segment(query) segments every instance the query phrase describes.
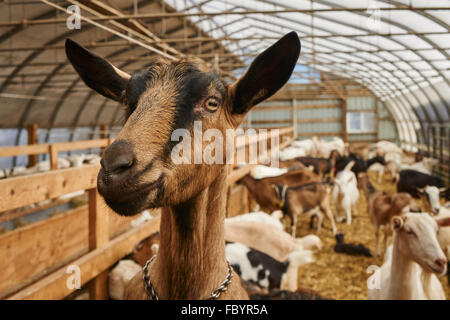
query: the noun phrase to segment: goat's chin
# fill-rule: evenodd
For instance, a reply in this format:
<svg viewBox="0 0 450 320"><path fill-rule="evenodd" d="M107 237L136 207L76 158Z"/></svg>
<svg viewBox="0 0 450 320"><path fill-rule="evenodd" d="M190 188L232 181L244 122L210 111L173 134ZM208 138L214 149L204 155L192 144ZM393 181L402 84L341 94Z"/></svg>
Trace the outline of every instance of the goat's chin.
<svg viewBox="0 0 450 320"><path fill-rule="evenodd" d="M104 199L106 204L115 212L120 215L125 216L131 216L136 215L147 209L152 209L157 208L162 206L159 202L159 190L158 189L152 190L147 194L143 189L144 192L137 192L127 196L121 199L118 197L110 197L106 194L104 195L100 192Z"/></svg>
<svg viewBox="0 0 450 320"><path fill-rule="evenodd" d="M434 273L438 275L439 276L441 276L445 274L447 270L446 266L443 267L439 267L437 266L432 263L426 263L426 265L422 266L425 270L431 273Z"/></svg>
<svg viewBox="0 0 450 320"><path fill-rule="evenodd" d="M106 204L115 212L120 215L125 216L131 216L139 214L141 212L146 209L145 205L140 204L142 203L136 202L126 202L122 203L111 201L109 201L105 199Z"/></svg>

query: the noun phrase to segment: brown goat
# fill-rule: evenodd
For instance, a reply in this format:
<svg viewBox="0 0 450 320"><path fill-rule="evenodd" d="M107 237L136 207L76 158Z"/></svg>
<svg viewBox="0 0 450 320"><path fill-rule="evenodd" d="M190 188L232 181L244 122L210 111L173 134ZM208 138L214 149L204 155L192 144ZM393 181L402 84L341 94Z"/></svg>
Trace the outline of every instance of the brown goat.
<svg viewBox="0 0 450 320"><path fill-rule="evenodd" d="M251 108L277 92L289 79L298 60L300 49L300 42L296 33L292 31L256 57L245 74L233 84L227 85L217 72L198 60L183 60L171 61L156 59L147 69L132 75L118 69L102 58L90 52L72 40L66 40L66 54L77 72L88 86L104 96L122 104L126 112L126 122L116 139L104 152L97 181L99 192L111 208L119 214L130 216L147 209L162 207L160 229L161 241L157 256L148 268L148 275L158 296L146 294L141 272L136 275L126 290L125 297L129 299L147 299L151 297L165 299L201 299L210 297L212 293L224 280L228 273L228 266L225 253L224 224L226 213L227 166L225 145L221 158L211 164L202 161L195 163L196 156L205 154L209 144L202 144L199 151L191 142L189 148L194 158L180 164L173 161L173 152L181 139L173 141L174 130L180 129L194 138L195 121L202 123L201 133L213 128L226 138L228 130L235 131ZM239 277L234 271L232 281L220 295L220 299L244 299L248 297L240 282Z"/></svg>
<svg viewBox="0 0 450 320"><path fill-rule="evenodd" d="M280 209L280 201L275 188L273 188L277 185L295 186L311 182L319 182L320 178L313 172L305 168L306 169L301 169L290 171L283 175L275 177L271 177L258 180L254 179L248 174L239 181L246 186L250 194L261 207L264 210L270 213L276 210Z"/></svg>
<svg viewBox="0 0 450 320"><path fill-rule="evenodd" d="M319 175L322 179L326 174L334 175L333 168L334 170L336 160L339 156L339 152L336 150L332 150L329 158L302 157L298 157L294 159L285 161L280 161L280 167L284 168L289 167L296 165L302 165L308 167L312 166L315 173Z"/></svg>
<svg viewBox="0 0 450 320"><path fill-rule="evenodd" d="M376 191L367 179L364 185L364 190L367 202L369 218L375 229L376 247L377 255L381 256L380 239L379 235L380 229L384 229L383 252L386 250L387 240L388 237L391 233L390 224L392 217L399 215L405 212L414 211L420 211L420 208L416 204L413 199L408 193L386 194L380 191Z"/></svg>
<svg viewBox="0 0 450 320"><path fill-rule="evenodd" d="M333 215L330 208L329 199L330 188L327 183L319 182L311 182L302 185L286 188L284 197L281 197L279 207L280 205L285 213L291 218L292 231L292 235L294 238L296 234L297 216L300 214L314 211L318 218L318 223L317 232L320 231L323 221L323 217L322 212L324 212L331 223L333 234L337 234L337 231ZM280 194L283 192L281 189Z"/></svg>

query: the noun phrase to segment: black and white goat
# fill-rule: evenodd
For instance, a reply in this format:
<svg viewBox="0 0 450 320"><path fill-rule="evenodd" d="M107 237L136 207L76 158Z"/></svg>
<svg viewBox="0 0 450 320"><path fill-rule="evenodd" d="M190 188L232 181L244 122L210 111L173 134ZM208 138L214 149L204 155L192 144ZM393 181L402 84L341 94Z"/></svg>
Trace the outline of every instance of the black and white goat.
<svg viewBox="0 0 450 320"><path fill-rule="evenodd" d="M314 261L312 251L308 250L304 250L294 251L289 254L285 261L281 262L260 251L248 247L240 243L227 242L226 247L226 256L236 273L240 276L242 280L255 284L264 289L279 289L293 291L297 290L297 268L303 265L310 263Z"/></svg>

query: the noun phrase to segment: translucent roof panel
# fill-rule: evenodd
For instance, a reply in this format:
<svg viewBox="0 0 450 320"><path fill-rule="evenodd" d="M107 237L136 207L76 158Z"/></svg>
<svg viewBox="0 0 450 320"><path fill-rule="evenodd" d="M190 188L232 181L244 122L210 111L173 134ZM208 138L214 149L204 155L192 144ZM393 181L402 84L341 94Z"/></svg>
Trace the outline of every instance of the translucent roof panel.
<svg viewBox="0 0 450 320"><path fill-rule="evenodd" d="M106 19L98 26L84 22L80 30L68 31L65 23L48 23L49 19L59 20L67 13L54 7L67 2L57 1L46 3L39 1L0 1L0 20L3 26L0 32L0 102L0 119L6 119L22 128L28 117L38 117L45 128L59 127L69 125L75 127L97 125L100 120L111 125L120 120L119 106L93 94L81 81L67 61L63 48L64 39L68 37L87 45L97 54L105 57L119 67L131 72L144 68L148 65L150 56L157 54L150 47L159 49L159 54L176 58L188 55L198 55L209 62L214 61L229 80L242 75L255 56L289 31L296 31L302 41L302 52L290 81L295 83L320 81L322 75L344 77L363 84L379 98L403 125L399 126L403 138L414 140L419 120L423 127L432 121L449 122L450 37L449 32L450 2L446 0L208 0L125 1L110 0L105 2L79 2L86 16L99 18L117 11L126 14L151 15L147 17L127 19L121 26ZM135 42L125 41L119 34L125 35ZM33 20L48 20L37 24Z"/></svg>
<svg viewBox="0 0 450 320"><path fill-rule="evenodd" d="M199 4L198 10L209 12L218 12L229 10L242 14L226 15L229 22L236 21L225 26L225 31L233 41L245 45L252 58L244 59L246 64L250 63L253 57L284 34L292 30L297 32L302 42L302 52L298 63L328 73L350 78L364 84L382 100L397 100L386 105L391 108L399 108L398 116L415 123L419 120L428 121L448 121L450 99L441 91L443 86L448 87L450 44L449 26L450 18L450 1L404 0L400 1L350 0L321 0L317 1L301 0L248 0L206 1L198 0L180 1L172 0L173 5L179 10L193 3ZM236 75L246 72L242 65ZM259 38L259 42L240 38ZM411 139L416 139L414 134L409 133ZM405 96L400 100L395 97Z"/></svg>

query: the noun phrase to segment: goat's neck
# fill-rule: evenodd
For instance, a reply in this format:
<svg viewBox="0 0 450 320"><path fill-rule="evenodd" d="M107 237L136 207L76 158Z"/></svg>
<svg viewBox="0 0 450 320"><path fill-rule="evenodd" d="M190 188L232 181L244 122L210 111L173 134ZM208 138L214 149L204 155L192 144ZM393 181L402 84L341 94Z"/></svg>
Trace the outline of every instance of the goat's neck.
<svg viewBox="0 0 450 320"><path fill-rule="evenodd" d="M188 201L177 206L163 208L160 228L161 240L157 258L155 260L151 279L157 293L161 299L202 299L208 297L226 277L228 271L225 256L224 223L226 208L226 167L219 175L210 186Z"/></svg>
<svg viewBox="0 0 450 320"><path fill-rule="evenodd" d="M391 266L388 299L399 300L414 299L418 291L417 285L418 285L416 270L416 263L400 250L399 245L400 240L394 232L393 241L393 246Z"/></svg>

